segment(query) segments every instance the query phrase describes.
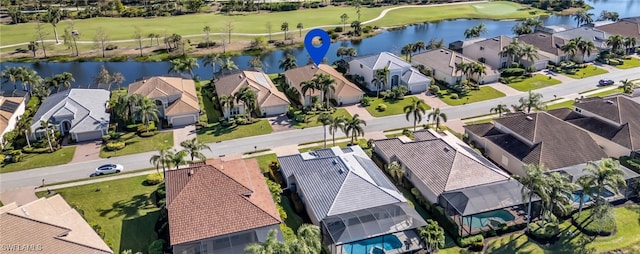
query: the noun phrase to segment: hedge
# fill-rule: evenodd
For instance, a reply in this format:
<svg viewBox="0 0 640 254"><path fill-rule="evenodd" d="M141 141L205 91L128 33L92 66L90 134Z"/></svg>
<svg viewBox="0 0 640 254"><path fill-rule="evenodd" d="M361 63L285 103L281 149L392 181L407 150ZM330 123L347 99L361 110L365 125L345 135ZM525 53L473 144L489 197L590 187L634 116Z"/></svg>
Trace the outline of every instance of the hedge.
<svg viewBox="0 0 640 254"><path fill-rule="evenodd" d="M457 240L458 244L462 247L467 247L477 242L483 242L484 240L484 236L481 234L476 234L478 235L474 235L466 237L458 237Z"/></svg>
<svg viewBox="0 0 640 254"><path fill-rule="evenodd" d="M40 154L43 153L51 153L51 150L47 147L39 148L29 147L25 147L22 149L24 153Z"/></svg>
<svg viewBox="0 0 640 254"><path fill-rule="evenodd" d="M591 218L591 210L583 210L579 217L577 212L572 216L573 220L572 221L573 224L584 233L591 236L608 236L612 234L616 226L615 219L609 221L605 221L602 226L602 228L600 231L600 223L599 223Z"/></svg>
<svg viewBox="0 0 640 254"><path fill-rule="evenodd" d="M106 144L106 150L110 151L114 151L123 149L125 146L126 145L125 142L110 142Z"/></svg>
<svg viewBox="0 0 640 254"><path fill-rule="evenodd" d="M145 181L147 185L155 185L163 182L164 181L164 177L162 173L156 172L154 173L148 174Z"/></svg>

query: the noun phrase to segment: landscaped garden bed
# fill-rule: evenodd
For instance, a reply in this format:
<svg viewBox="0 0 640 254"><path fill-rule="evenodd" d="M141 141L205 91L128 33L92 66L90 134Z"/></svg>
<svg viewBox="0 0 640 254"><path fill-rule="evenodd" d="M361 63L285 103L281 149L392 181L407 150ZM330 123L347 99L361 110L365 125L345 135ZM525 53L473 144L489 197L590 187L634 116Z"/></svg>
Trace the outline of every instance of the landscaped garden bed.
<svg viewBox="0 0 640 254"><path fill-rule="evenodd" d="M161 146L173 147L174 142L173 137L173 131L164 131L162 132L157 132L157 134L147 137L143 137L134 132L130 132L125 134L120 137L118 142L124 142L125 146L119 150L113 150L109 151L106 146L107 143L105 143L100 151L100 157L105 158L153 151L157 150Z"/></svg>

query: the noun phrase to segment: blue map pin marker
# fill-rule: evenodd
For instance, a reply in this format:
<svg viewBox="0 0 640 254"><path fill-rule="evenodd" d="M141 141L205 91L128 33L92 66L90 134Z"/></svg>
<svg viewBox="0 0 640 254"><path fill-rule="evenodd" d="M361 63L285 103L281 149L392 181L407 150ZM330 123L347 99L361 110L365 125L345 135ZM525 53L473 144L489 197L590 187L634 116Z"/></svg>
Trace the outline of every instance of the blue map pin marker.
<svg viewBox="0 0 640 254"><path fill-rule="evenodd" d="M304 41L304 45L308 53L316 65L319 65L322 61L328 50L330 46L330 38L327 32L321 29L313 29L306 34ZM321 45L317 46L312 42L315 37L320 37L321 41Z"/></svg>

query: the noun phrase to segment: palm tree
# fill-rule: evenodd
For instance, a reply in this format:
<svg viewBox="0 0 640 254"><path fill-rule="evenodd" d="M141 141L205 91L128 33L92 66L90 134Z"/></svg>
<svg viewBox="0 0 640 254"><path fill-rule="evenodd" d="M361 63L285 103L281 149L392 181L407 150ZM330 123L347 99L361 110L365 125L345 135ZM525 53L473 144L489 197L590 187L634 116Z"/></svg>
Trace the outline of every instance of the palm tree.
<svg viewBox="0 0 640 254"><path fill-rule="evenodd" d="M284 40L288 39L287 38L287 32L289 29L289 27L288 22L283 22L281 25L281 31L285 32L284 33Z"/></svg>
<svg viewBox="0 0 640 254"><path fill-rule="evenodd" d="M298 23L296 28L299 29L299 35L302 36L302 32L301 31L304 27L303 28L303 23L299 22L301 23Z"/></svg>
<svg viewBox="0 0 640 254"><path fill-rule="evenodd" d="M626 187L626 182L624 179L624 172L620 169L620 165L618 161L610 158L605 158L597 162L588 162L586 168L582 170L589 174L584 176L584 177L590 180L595 188L595 192L598 198L602 197L605 188L610 189L614 191L618 195L620 187Z"/></svg>
<svg viewBox="0 0 640 254"><path fill-rule="evenodd" d="M546 107L545 103L542 101L543 97L543 95L539 93L534 93L530 90L527 97L521 97L519 100L520 106L519 104L518 108L523 109L527 108L527 113L531 113L532 108L533 109L538 110L544 110Z"/></svg>
<svg viewBox="0 0 640 254"><path fill-rule="evenodd" d="M332 142L333 142L332 146L335 146L335 135L338 130L345 132L345 126L346 120L344 117L340 116L335 116L337 117L332 117L327 120L327 124L329 127L329 132L332 136Z"/></svg>
<svg viewBox="0 0 640 254"><path fill-rule="evenodd" d="M353 28L353 32L355 35L356 36L360 36L362 31L361 21L353 21L351 24L351 28Z"/></svg>
<svg viewBox="0 0 640 254"><path fill-rule="evenodd" d="M407 59L408 62L411 62L411 57L412 53L414 50L414 45L413 43L409 43L405 45L404 45L401 50L401 54L405 55Z"/></svg>
<svg viewBox="0 0 640 254"><path fill-rule="evenodd" d="M571 59L573 59L578 51L578 46L575 40L571 39L573 40L569 40L569 42L561 46L560 47L561 50L567 54L570 58Z"/></svg>
<svg viewBox="0 0 640 254"><path fill-rule="evenodd" d="M623 44L625 48L625 53L628 54L629 54L635 51L633 49L636 47L637 41L636 37L628 37L624 38Z"/></svg>
<svg viewBox="0 0 640 254"><path fill-rule="evenodd" d="M635 89L636 85L634 82L627 79L623 80L620 80L621 85L622 84L621 88L623 88L624 93L628 94L632 94L634 89Z"/></svg>
<svg viewBox="0 0 640 254"><path fill-rule="evenodd" d="M228 118L230 116L231 112L231 108L234 107L234 100L235 100L234 96L230 95L220 95L222 96L218 96L218 100L222 107L226 109L225 112L226 118Z"/></svg>
<svg viewBox="0 0 640 254"><path fill-rule="evenodd" d="M150 122L153 121L157 121L159 112L156 102L146 97L143 97L139 105L137 105L136 109L136 113L137 117L141 119L143 123L147 126L146 131L149 132L150 126Z"/></svg>
<svg viewBox="0 0 640 254"><path fill-rule="evenodd" d="M17 90L17 81L19 81L19 77L23 75L22 72L25 69L17 66L10 67L8 66L2 71L1 76L5 82L10 82L14 85L14 90Z"/></svg>
<svg viewBox="0 0 640 254"><path fill-rule="evenodd" d="M527 218L527 230L529 230L529 226L531 219L532 200L534 195L537 194L543 201L548 199L546 188L547 190L547 183L545 180L545 176L544 172L548 170L542 165L527 164L522 167L525 172L525 176L521 176L515 175L514 178L519 181L522 185L521 192L522 200L528 199Z"/></svg>
<svg viewBox="0 0 640 254"><path fill-rule="evenodd" d="M58 86L57 87L57 92L59 92L60 86L64 86L65 88L69 88L71 84L71 82L75 82L75 78L73 77L72 73L66 72L62 72L64 73L54 75L53 79Z"/></svg>
<svg viewBox="0 0 640 254"><path fill-rule="evenodd" d="M206 156L200 151L207 149L206 150L212 151L210 147L204 143L202 143L195 138L194 138L190 140L181 141L180 146L184 148L184 149L191 158L192 163L193 162L195 157L203 161L206 160Z"/></svg>
<svg viewBox="0 0 640 254"><path fill-rule="evenodd" d="M447 122L447 118L446 114L440 111L440 108L434 108L432 112L428 114L428 119L432 119L435 123L436 131L439 130L440 123L441 119L442 121Z"/></svg>
<svg viewBox="0 0 640 254"><path fill-rule="evenodd" d="M62 11L60 8L50 7L47 11L47 13L45 17L45 19L47 23L51 23L53 27L55 40L56 40L56 44L59 44L59 40L56 27L57 27L57 23L62 19Z"/></svg>
<svg viewBox="0 0 640 254"><path fill-rule="evenodd" d="M278 253L283 254L289 253L290 246L284 243L278 241L277 236L277 232L274 228L268 232L268 234L264 244L256 243L252 243L246 246L244 250L244 254L274 254Z"/></svg>
<svg viewBox="0 0 640 254"><path fill-rule="evenodd" d="M605 222L612 221L616 222L615 221L615 215L613 211L612 206L608 203L602 198L598 197L596 200L595 204L593 209L591 209L591 217L593 221L599 224L598 233L600 233Z"/></svg>
<svg viewBox="0 0 640 254"><path fill-rule="evenodd" d="M487 68L484 64L480 63L473 62L470 66L471 71L470 72L473 76L473 74L477 74L477 78L476 82L479 83L480 83L480 79L481 81L483 76L484 75L488 74L486 72Z"/></svg>
<svg viewBox="0 0 640 254"><path fill-rule="evenodd" d="M214 77L215 79L216 67L216 63L218 63L220 58L218 53L211 53L213 54L209 54L203 57L203 63L204 67L211 66L212 66L213 79Z"/></svg>
<svg viewBox="0 0 640 254"><path fill-rule="evenodd" d="M463 76L464 74L465 76L468 64L464 62L458 62L454 64L455 69L455 73L456 73L460 72Z"/></svg>
<svg viewBox="0 0 640 254"><path fill-rule="evenodd" d="M419 227L420 237L425 243L428 252L431 253L437 252L438 248L443 248L445 244L445 234L443 228L439 226L437 222L431 219L427 219L427 225L424 227Z"/></svg>
<svg viewBox="0 0 640 254"><path fill-rule="evenodd" d="M199 67L199 63L198 65L196 58L186 57L181 57L183 58L178 58L170 60L171 65L173 66L169 69L169 73L174 72L182 74L182 73L189 72L192 78L193 76L193 69Z"/></svg>
<svg viewBox="0 0 640 254"><path fill-rule="evenodd" d="M45 121L41 120L40 123L40 128L44 130L48 143L50 151L51 152L53 152L54 151L52 146L50 134L50 130L54 129L53 128L53 126L50 120Z"/></svg>
<svg viewBox="0 0 640 254"><path fill-rule="evenodd" d="M158 150L159 154L154 155L151 157L149 162L153 165L156 166L157 172L160 166L162 166L164 176L166 173L166 169L170 164L170 162L167 156L169 149L168 147L162 147Z"/></svg>
<svg viewBox="0 0 640 254"><path fill-rule="evenodd" d="M519 53L522 58L524 58L528 61L533 65L534 65L534 60L538 59L538 52L536 47L532 45L528 44L522 46Z"/></svg>
<svg viewBox="0 0 640 254"><path fill-rule="evenodd" d="M514 40L514 41L507 45L502 48L502 49L499 53L499 55L505 55L505 56L510 58L511 59L511 63L515 62L515 58L522 54L519 52L522 50L518 41Z"/></svg>
<svg viewBox="0 0 640 254"><path fill-rule="evenodd" d="M464 31L465 38L473 38L478 37L482 34L487 33L487 30L484 24L485 23L479 23L479 24L473 27L469 28Z"/></svg>
<svg viewBox="0 0 640 254"><path fill-rule="evenodd" d="M413 116L414 121L413 122L413 130L415 133L417 123L421 122L426 110L426 105L422 100L418 100L414 98L411 104L404 107L403 111L406 113L406 120L409 121L409 116Z"/></svg>
<svg viewBox="0 0 640 254"><path fill-rule="evenodd" d="M572 15L577 23L577 27L580 27L581 24L588 24L593 22L593 15L592 13L588 13L584 10L580 10L578 11Z"/></svg>
<svg viewBox="0 0 640 254"><path fill-rule="evenodd" d="M397 161L392 161L392 162L386 165L386 170L391 176L393 180L395 180L398 185L402 186L403 184L403 176L405 172L405 169L401 167Z"/></svg>
<svg viewBox="0 0 640 254"><path fill-rule="evenodd" d="M568 175L557 172L553 172L544 177L548 188L546 188L548 197L545 212L547 213L548 217L556 211L560 214L567 214L571 208L567 206L571 204L573 192L576 188L576 187L569 179ZM543 225L546 218L543 215Z"/></svg>
<svg viewBox="0 0 640 254"><path fill-rule="evenodd" d="M22 68L20 77L19 75L18 78L19 82L20 81L25 90L27 90L31 91L33 89L29 89L29 87L34 87L32 86L40 84L44 81L43 80L38 74L35 70L29 68L19 67Z"/></svg>
<svg viewBox="0 0 640 254"><path fill-rule="evenodd" d="M356 136L364 136L363 124L365 127L367 122L359 118L359 114L355 114L351 119L347 119L345 123L345 131L347 135L351 134L351 140L350 145L354 145L355 140Z"/></svg>
<svg viewBox="0 0 640 254"><path fill-rule="evenodd" d="M238 69L238 67L232 59L228 57L226 57L225 60L222 60L219 62L221 70L225 71L230 72L234 70Z"/></svg>
<svg viewBox="0 0 640 254"><path fill-rule="evenodd" d="M248 119L251 123L251 119L252 113L256 107L257 100L257 96L255 92L249 86L245 86L235 93L234 96L236 100L236 102L241 102L243 103L245 107L245 111Z"/></svg>
<svg viewBox="0 0 640 254"><path fill-rule="evenodd" d="M321 91L321 102L325 104L325 108L329 109L329 95L334 93L335 91L335 81L328 74L320 73L316 73L318 74L314 74L313 82L318 90Z"/></svg>
<svg viewBox="0 0 640 254"><path fill-rule="evenodd" d="M624 43L624 39L621 35L617 34L607 38L605 42L607 46L611 47L612 51L612 52L617 53L623 45Z"/></svg>
<svg viewBox="0 0 640 254"><path fill-rule="evenodd" d="M305 97L304 101L309 103L308 104L310 107L312 103L312 101L311 94L318 88L317 84L316 84L314 79L310 79L312 80L303 81L301 84L301 89L302 95L306 94L307 91L309 91L309 98L308 102Z"/></svg>
<svg viewBox="0 0 640 254"><path fill-rule="evenodd" d="M291 54L287 53L284 58L279 61L279 68L285 71L292 69L296 67L297 67L296 58Z"/></svg>
<svg viewBox="0 0 640 254"><path fill-rule="evenodd" d="M340 16L343 29L344 32L345 29L346 21L348 20L349 16L345 13L344 13Z"/></svg>
<svg viewBox="0 0 640 254"><path fill-rule="evenodd" d="M422 51L420 50L424 50L426 49L426 45L424 41L420 40L418 41L414 44L414 48L417 53L419 53Z"/></svg>
<svg viewBox="0 0 640 254"><path fill-rule="evenodd" d="M494 107L490 109L490 113L498 113L500 118L501 116L502 118L503 113L508 112L510 112L509 108L504 104L500 103Z"/></svg>
<svg viewBox="0 0 640 254"><path fill-rule="evenodd" d="M181 151L177 151L173 149L172 149L167 152L166 157L171 166L175 166L178 170L179 166L189 164L186 160L187 152L183 150Z"/></svg>
<svg viewBox="0 0 640 254"><path fill-rule="evenodd" d="M324 148L326 148L327 142L326 137L326 133L327 131L326 126L330 124L330 118L332 118L332 115L328 113L324 112L320 114L316 120L316 122L320 123L323 125L324 137Z"/></svg>
<svg viewBox="0 0 640 254"><path fill-rule="evenodd" d="M585 200L584 201L585 196L592 196L595 192L594 184L591 178L586 177L582 176L576 181L578 187L580 187L580 195L578 216L579 218L582 211Z"/></svg>
<svg viewBox="0 0 640 254"><path fill-rule="evenodd" d="M321 233L319 227L312 224L302 224L298 229L296 233L297 240L302 243L302 245L306 247L310 252L304 252L307 253L321 253L322 244L321 243ZM297 252L292 252L295 253Z"/></svg>
<svg viewBox="0 0 640 254"><path fill-rule="evenodd" d="M591 56L591 52L597 49L593 41L591 40L585 40L581 38L583 37L578 37L577 40L577 47L580 52L581 52L582 56L582 62L585 62L585 56L589 57Z"/></svg>
<svg viewBox="0 0 640 254"><path fill-rule="evenodd" d="M388 83L389 75L390 71L388 67L384 67L383 69L379 69L375 71L374 78L372 81L376 86L377 96L379 99L380 90L386 87Z"/></svg>

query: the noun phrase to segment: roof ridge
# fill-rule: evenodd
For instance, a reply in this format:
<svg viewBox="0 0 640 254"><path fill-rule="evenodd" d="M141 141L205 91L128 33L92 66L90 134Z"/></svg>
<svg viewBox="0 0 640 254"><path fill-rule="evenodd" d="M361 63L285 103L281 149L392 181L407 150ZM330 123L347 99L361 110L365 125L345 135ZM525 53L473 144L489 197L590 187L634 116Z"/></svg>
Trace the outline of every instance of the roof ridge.
<svg viewBox="0 0 640 254"><path fill-rule="evenodd" d="M68 240L68 239L57 236L55 236L54 239L55 239L66 242L68 243L77 245L82 246L87 248L96 250L101 251L107 253L113 253L111 249L108 249L111 251L107 251L103 249L98 248L81 243L73 241ZM95 235L98 237L99 237L97 234ZM108 246L107 244L107 248L109 248ZM100 239L102 240L101 237ZM71 229L70 231L72 231ZM105 244L106 246L106 243Z"/></svg>
<svg viewBox="0 0 640 254"><path fill-rule="evenodd" d="M388 195L401 202L403 200L400 200L396 197L393 195L376 183L375 184L375 180L372 182L366 179L359 175L354 173L356 176L365 181L369 184L379 189ZM363 166L363 168L365 172L367 172L367 174L373 181L373 177L371 177L366 170ZM358 155L353 155L354 157ZM403 194L398 193L401 195ZM367 158L362 158L365 159ZM362 168L362 165L360 165L361 166Z"/></svg>
<svg viewBox="0 0 640 254"><path fill-rule="evenodd" d="M67 227L65 227L47 222L40 220L35 219L30 217L23 216L13 213L11 213L11 210L3 214L5 214L10 215L15 217L31 221L37 223L39 223L51 226L65 230L70 231L71 231L71 229ZM12 210L18 209L23 207L21 206L18 207Z"/></svg>
<svg viewBox="0 0 640 254"><path fill-rule="evenodd" d="M451 163L446 172L447 172L446 179L445 177L446 181L445 184L444 184L442 192L445 192L451 178L452 177L450 177L453 170L452 170L454 165L457 160L458 156L460 153L456 150L454 148L455 154L452 161L451 159ZM444 143L447 145L448 145L445 141Z"/></svg>

